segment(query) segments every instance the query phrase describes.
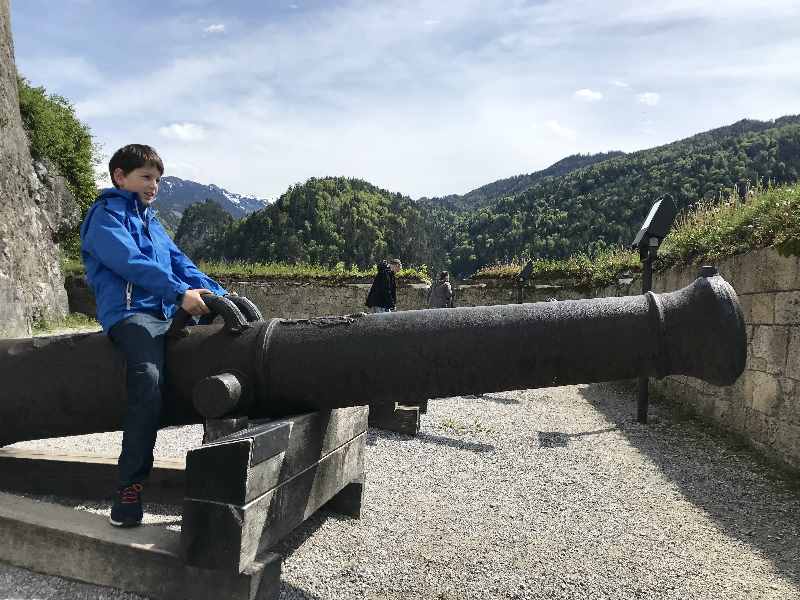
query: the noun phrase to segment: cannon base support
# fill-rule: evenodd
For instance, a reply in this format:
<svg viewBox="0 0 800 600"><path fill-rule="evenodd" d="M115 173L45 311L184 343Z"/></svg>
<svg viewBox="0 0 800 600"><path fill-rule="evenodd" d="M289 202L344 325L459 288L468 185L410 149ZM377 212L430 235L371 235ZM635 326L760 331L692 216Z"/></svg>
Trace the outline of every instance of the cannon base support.
<svg viewBox="0 0 800 600"><path fill-rule="evenodd" d="M362 406L309 413L290 418L262 422L194 449L186 455L186 497L183 504L182 547L186 563L199 567L241 572L260 554L274 545L315 512L363 474L368 414L368 407ZM347 494L360 495L360 489L350 488ZM344 499L339 502L350 512L358 512L346 506L348 502Z"/></svg>
<svg viewBox="0 0 800 600"><path fill-rule="evenodd" d="M278 600L280 593L281 556L270 551L273 546L321 507L359 519L365 479L364 464L368 408L364 406L309 413L274 421L251 422L251 427L229 434L188 452L186 462L176 460L154 478L162 479L163 499L174 495L175 481L182 482L184 509L181 533L150 525L129 529L112 528L104 516L0 492L0 561L43 573L134 592L158 599L206 600L222 598L249 600ZM18 473L14 478L0 478L0 486L16 480L15 491L96 498L108 493L107 484L116 477L116 459L67 456L45 457L39 453L7 449L0 451L0 473ZM44 475L47 479L24 487L22 472ZM147 482L145 512L156 487ZM70 473L83 473L78 483L68 483Z"/></svg>
<svg viewBox="0 0 800 600"><path fill-rule="evenodd" d="M160 600L186 599L199 600L218 600L222 598L240 600L273 600L279 597L281 556L273 553L264 553L241 574L189 567L180 559L180 533L150 526L121 530L110 527L106 517L51 504L0 493L0 561L39 572L130 591Z"/></svg>
<svg viewBox="0 0 800 600"><path fill-rule="evenodd" d="M109 496L118 485L117 457L62 452L58 453L8 448L0 448L0 485L3 491L12 493L61 496L69 498L97 500ZM184 500L184 459L159 459L154 462L153 470L147 482L146 502L178 505Z"/></svg>
<svg viewBox="0 0 800 600"><path fill-rule="evenodd" d="M424 411L420 405L403 405L399 404L391 405L387 405L383 404L370 406L369 421L369 426L376 428L414 436L418 434L420 427L420 414L427 410L427 401L424 408Z"/></svg>

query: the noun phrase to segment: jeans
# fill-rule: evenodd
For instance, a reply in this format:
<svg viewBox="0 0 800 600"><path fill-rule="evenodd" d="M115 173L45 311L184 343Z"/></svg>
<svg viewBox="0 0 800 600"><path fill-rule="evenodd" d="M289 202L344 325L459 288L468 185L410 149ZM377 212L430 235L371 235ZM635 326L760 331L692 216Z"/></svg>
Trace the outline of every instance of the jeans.
<svg viewBox="0 0 800 600"><path fill-rule="evenodd" d="M392 309L387 308L383 307L375 306L374 307L370 307L370 312L373 313L383 313L392 312Z"/></svg>
<svg viewBox="0 0 800 600"><path fill-rule="evenodd" d="M114 344L124 355L127 361L126 374L127 405L123 431L122 450L118 461L120 485L122 487L141 482L149 475L153 464L153 451L160 422L162 407L162 391L164 382L165 334L171 322L149 313L137 313L117 323L109 330L108 335Z"/></svg>

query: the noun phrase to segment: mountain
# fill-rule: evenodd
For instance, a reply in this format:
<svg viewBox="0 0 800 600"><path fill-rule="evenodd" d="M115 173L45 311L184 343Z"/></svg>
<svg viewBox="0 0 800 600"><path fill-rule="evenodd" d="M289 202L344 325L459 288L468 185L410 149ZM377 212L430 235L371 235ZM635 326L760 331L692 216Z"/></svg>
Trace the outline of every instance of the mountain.
<svg viewBox="0 0 800 600"><path fill-rule="evenodd" d="M626 154L621 152L571 156L542 171L501 180L460 196L415 201L406 196L384 190L362 180L343 178L315 178L291 187L274 203L209 236L214 244L196 250L201 257L231 260L301 262L333 266L339 263L369 268L379 258L395 255L408 264L427 265L432 272L443 268L463 277L484 266L529 258L563 258L580 251L591 253L606 246L629 245L651 205L666 193L671 196L680 210L720 198L720 193L734 189L742 193L749 184L797 182L800 172L800 116L787 116L771 121L745 120L661 146ZM198 227L203 226L204 215L198 214Z"/></svg>
<svg viewBox="0 0 800 600"><path fill-rule="evenodd" d="M555 177L565 175L575 170L613 158L622 156L626 153L619 151L610 151L605 153L587 154L575 154L562 159L545 169L528 174L519 175L504 179L482 186L463 195L450 195L438 198L420 198L420 202L435 205L439 205L450 210L461 212L478 209L506 196L511 196L524 191L546 177Z"/></svg>
<svg viewBox="0 0 800 600"><path fill-rule="evenodd" d="M184 211L193 204L200 203L210 200L217 204L235 219L240 219L267 206L268 200L245 196L230 192L213 184L207 185L171 176L161 177L159 193L154 206L161 221L170 231L176 232Z"/></svg>
<svg viewBox="0 0 800 600"><path fill-rule="evenodd" d="M214 244L203 249L198 248L194 257L205 259L228 259L255 262L276 262L321 264L332 267L340 263L368 268L381 259L391 256L400 257L409 264L439 266L446 258L450 237L454 230L452 212L424 207L407 196L390 192L358 179L340 177L310 178L306 183L291 186L277 201L226 228L215 240Z"/></svg>
<svg viewBox="0 0 800 600"><path fill-rule="evenodd" d="M665 145L611 158L557 177L547 177L512 197L503 197L490 205L468 213L459 221L456 245L449 253L451 268L458 273L470 273L485 265L521 258L563 258L580 251L592 251L603 247L629 244L651 205L665 194L671 195L679 209L692 208L697 202L718 200L721 192L735 188L741 193L749 184L766 183L779 184L797 181L800 173L800 116L787 116L771 121L745 120Z"/></svg>

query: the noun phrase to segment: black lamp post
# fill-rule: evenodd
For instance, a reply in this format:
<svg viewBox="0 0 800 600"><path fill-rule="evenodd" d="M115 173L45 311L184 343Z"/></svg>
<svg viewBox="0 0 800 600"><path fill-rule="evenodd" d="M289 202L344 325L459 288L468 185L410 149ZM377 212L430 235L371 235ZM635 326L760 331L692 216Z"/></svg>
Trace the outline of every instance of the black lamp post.
<svg viewBox="0 0 800 600"><path fill-rule="evenodd" d="M669 194L665 194L661 199L654 203L643 223L632 244L632 248L638 248L642 267L642 295L652 291L652 265L656 257L659 246L669 231L677 213L676 205ZM649 399L649 377L639 377L639 391L637 407L637 420L641 423L647 423L647 419Z"/></svg>

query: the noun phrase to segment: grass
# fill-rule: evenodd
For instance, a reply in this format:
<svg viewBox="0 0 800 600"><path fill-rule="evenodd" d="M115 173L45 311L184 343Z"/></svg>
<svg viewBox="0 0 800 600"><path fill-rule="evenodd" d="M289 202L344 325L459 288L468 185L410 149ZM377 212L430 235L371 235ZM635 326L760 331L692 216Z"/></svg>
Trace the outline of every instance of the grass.
<svg viewBox="0 0 800 600"><path fill-rule="evenodd" d="M42 319L35 321L32 327L34 335L48 334L56 330L69 329L100 328L99 323L94 319L81 313L69 313L66 317L54 320Z"/></svg>
<svg viewBox="0 0 800 600"><path fill-rule="evenodd" d="M734 193L728 193L715 202L698 203L694 210L681 214L660 249L656 268L660 270L675 265L712 261L757 249L774 246L783 254L800 255L800 184L750 190L744 200Z"/></svg>
<svg viewBox="0 0 800 600"><path fill-rule="evenodd" d="M227 262L212 262L200 261L197 266L211 277L220 278L265 279L298 280L305 281L314 280L322 282L338 283L358 281L371 282L377 271L376 267L364 270L355 267L347 269L342 262L333 268L316 265L302 264L291 265L280 263L247 263L239 261ZM397 275L398 280L410 283L419 282L430 283L426 265L416 268L404 268Z"/></svg>
<svg viewBox="0 0 800 600"><path fill-rule="evenodd" d="M377 272L376 266L365 270L354 267L347 270L341 262L334 268L305 264L292 265L280 263L248 263L240 261L221 261L215 262L199 261L198 267L213 278L238 279L317 281L327 283L361 282L370 283ZM427 267L423 265L417 268L404 268L397 275L397 280L408 283L430 283ZM79 260L62 257L61 264L65 276L79 276L84 274L83 263Z"/></svg>
<svg viewBox="0 0 800 600"><path fill-rule="evenodd" d="M568 281L577 287L600 287L614 283L623 274L641 271L638 253L617 247L599 251L593 257L581 252L566 259L537 259L533 261L531 276L533 280L539 283ZM513 262L508 264L485 267L479 270L472 278L473 280L490 279L516 279L524 267L523 262Z"/></svg>
<svg viewBox="0 0 800 600"><path fill-rule="evenodd" d="M800 183L776 187L756 187L749 190L743 199L733 191L722 194L716 201L700 202L690 210L681 213L660 248L654 270L660 271L675 265L687 265L717 261L722 258L772 246L785 255L800 255ZM598 287L615 283L620 276L641 271L638 252L620 248L602 250L593 256L578 254L566 259L538 259L533 262L532 278L537 282L568 281L577 287ZM506 264L489 266L479 270L472 279L517 279L525 262L518 261Z"/></svg>

